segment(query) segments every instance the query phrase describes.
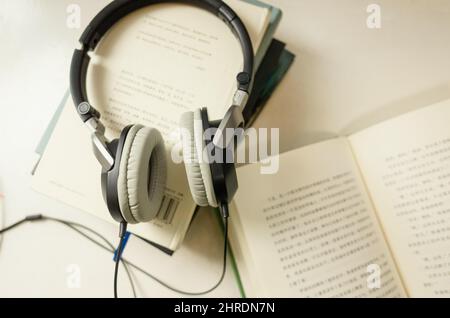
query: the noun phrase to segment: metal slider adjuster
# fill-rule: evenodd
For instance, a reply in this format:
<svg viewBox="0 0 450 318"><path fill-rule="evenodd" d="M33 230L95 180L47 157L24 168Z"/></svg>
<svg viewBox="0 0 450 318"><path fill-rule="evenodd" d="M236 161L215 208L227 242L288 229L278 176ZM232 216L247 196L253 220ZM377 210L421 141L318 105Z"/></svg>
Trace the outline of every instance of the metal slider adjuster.
<svg viewBox="0 0 450 318"><path fill-rule="evenodd" d="M213 140L213 144L217 147L224 149L230 146L233 139L236 134L236 129L243 128L244 124L243 110L245 107L248 100L249 96L247 92L242 90L237 90L233 98L233 104L228 110L220 124L217 130Z"/></svg>
<svg viewBox="0 0 450 318"><path fill-rule="evenodd" d="M243 110L245 107L247 103L249 98L249 94L245 91L241 90L237 90L234 95L233 98L233 106L237 106L241 108Z"/></svg>
<svg viewBox="0 0 450 318"><path fill-rule="evenodd" d="M98 117L94 115L85 122L85 124L91 133L91 138L94 155L105 171L110 170L114 164L114 158L111 154L107 147L108 142L105 136L105 128ZM90 113L97 113L89 103L84 102L77 106L78 112L83 115Z"/></svg>

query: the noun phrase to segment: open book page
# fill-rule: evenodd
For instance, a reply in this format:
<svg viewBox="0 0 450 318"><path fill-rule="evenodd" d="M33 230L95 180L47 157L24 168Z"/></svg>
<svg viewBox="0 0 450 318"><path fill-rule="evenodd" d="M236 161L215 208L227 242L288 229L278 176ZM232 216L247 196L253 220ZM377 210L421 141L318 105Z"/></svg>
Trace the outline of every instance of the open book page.
<svg viewBox="0 0 450 318"><path fill-rule="evenodd" d="M176 130L182 112L207 106L211 119L222 117L230 103L236 84L235 75L240 71L243 61L240 45L228 27L214 15L192 6L177 4L163 4L148 7L131 14L119 22L103 39L96 51L89 69L87 92L91 103L101 111L108 138L118 137L120 130L127 124L141 124L159 129L165 139L169 151L178 140ZM77 116L71 99L69 99L31 182L34 189L112 222L102 197L100 182L100 167L92 153L89 134ZM184 236L195 208L188 186L183 164L174 164L169 153L168 180L165 199L157 221L129 227L131 231L172 250L176 249ZM269 10L237 0L229 0L228 2L240 16L248 28L253 43L257 49L268 24Z"/></svg>
<svg viewBox="0 0 450 318"><path fill-rule="evenodd" d="M409 296L428 297L450 296L450 128L449 124L450 112L450 100L439 103L380 124L350 137L352 146L378 214Z"/></svg>
<svg viewBox="0 0 450 318"><path fill-rule="evenodd" d="M348 142L344 139L336 139L290 152L280 156L279 171L272 175L261 175L260 164L249 165L238 169L240 188L235 199L235 205L230 219L233 249L237 249L236 258L247 296L278 297L401 297L405 295L401 282L370 201ZM381 280L380 288L373 284L370 275L374 265L378 267Z"/></svg>

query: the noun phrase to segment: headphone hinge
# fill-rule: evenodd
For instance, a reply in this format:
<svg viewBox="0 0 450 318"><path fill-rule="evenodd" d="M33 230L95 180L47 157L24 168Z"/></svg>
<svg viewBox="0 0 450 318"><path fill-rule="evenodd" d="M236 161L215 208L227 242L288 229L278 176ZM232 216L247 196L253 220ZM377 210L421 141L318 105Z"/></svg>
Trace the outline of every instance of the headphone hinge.
<svg viewBox="0 0 450 318"><path fill-rule="evenodd" d="M97 117L92 117L85 122L85 124L91 133L91 138L94 155L105 171L109 171L113 167L114 163L114 158L111 154L108 148L107 144L108 142L105 136L105 127Z"/></svg>
<svg viewBox="0 0 450 318"><path fill-rule="evenodd" d="M243 131L244 124L245 124L243 116L242 109L236 105L232 105L228 110L220 124L213 139L213 144L220 149L224 149L228 148L231 144L235 135Z"/></svg>

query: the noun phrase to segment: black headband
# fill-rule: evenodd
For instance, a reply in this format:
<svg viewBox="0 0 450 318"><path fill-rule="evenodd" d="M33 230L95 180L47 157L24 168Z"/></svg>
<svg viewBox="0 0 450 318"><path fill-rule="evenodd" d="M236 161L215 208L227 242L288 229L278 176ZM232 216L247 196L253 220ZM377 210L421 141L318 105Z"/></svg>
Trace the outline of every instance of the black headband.
<svg viewBox="0 0 450 318"><path fill-rule="evenodd" d="M173 2L181 2L191 4L204 9L216 15L228 25L240 42L242 48L244 60L243 71L237 75L238 91L244 92L248 95L250 92L253 74L253 62L254 54L252 44L248 32L240 19L232 9L225 3L221 0L115 0L98 13L83 33L80 39L81 49L76 49L73 55L70 73L70 89L73 100L81 119L85 122L93 117L99 118L100 114L88 102L86 91L86 81L87 71L90 60L88 52L94 50L102 37L115 23L128 14L143 7L153 4Z"/></svg>

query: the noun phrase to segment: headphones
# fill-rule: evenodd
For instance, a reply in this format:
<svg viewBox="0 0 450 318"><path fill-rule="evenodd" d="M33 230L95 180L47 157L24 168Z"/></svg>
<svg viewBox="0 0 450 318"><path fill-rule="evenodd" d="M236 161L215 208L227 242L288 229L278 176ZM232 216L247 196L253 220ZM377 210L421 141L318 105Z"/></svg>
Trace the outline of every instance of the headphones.
<svg viewBox="0 0 450 318"><path fill-rule="evenodd" d="M243 114L252 86L254 53L249 34L241 20L231 8L221 0L116 0L109 4L95 16L81 36L80 40L81 48L74 51L70 72L70 90L77 112L84 123L90 130L94 154L102 167L101 180L103 197L111 215L116 222L133 224L150 221L155 218L163 200L167 174L166 153L163 138L158 130L140 125L131 125L124 128L117 139L108 142L105 136L105 128L100 119L100 113L89 103L86 92L86 78L90 57L88 53L94 51L100 40L115 23L131 12L152 4L172 2L182 2L202 8L216 15L228 25L241 44L243 55L243 70L237 76L237 87L232 104L221 121L209 121L207 108L198 109L181 115L180 125L188 134L182 134L183 158L191 194L196 204L202 206L220 207L223 216L228 218L228 205L239 187L234 163L217 162L211 158L205 162L201 160L204 148L208 145L213 146L213 153L219 152L225 156L229 151L236 133L244 124ZM211 141L205 140L204 133L211 128L217 129Z"/></svg>

